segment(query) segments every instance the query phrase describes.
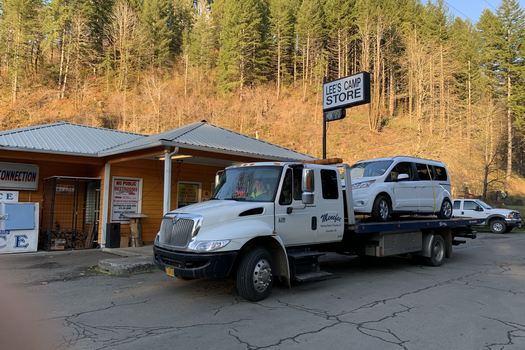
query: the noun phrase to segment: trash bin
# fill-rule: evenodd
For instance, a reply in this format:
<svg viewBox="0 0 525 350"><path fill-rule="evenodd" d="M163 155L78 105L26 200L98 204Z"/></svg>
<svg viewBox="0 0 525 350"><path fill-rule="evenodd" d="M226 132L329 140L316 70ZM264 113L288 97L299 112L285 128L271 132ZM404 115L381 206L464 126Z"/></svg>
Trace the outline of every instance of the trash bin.
<svg viewBox="0 0 525 350"><path fill-rule="evenodd" d="M106 247L109 248L120 248L120 223L108 223L106 227Z"/></svg>

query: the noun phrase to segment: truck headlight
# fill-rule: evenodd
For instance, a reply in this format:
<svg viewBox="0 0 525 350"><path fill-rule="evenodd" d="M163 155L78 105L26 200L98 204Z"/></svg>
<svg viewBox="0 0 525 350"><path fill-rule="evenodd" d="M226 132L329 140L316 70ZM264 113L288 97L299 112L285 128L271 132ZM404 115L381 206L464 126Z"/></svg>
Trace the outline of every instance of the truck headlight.
<svg viewBox="0 0 525 350"><path fill-rule="evenodd" d="M368 180L370 181L366 181L352 184L352 189L354 190L359 189L363 189L367 188L374 183L375 183L375 180Z"/></svg>
<svg viewBox="0 0 525 350"><path fill-rule="evenodd" d="M218 249L225 247L230 241L231 240L215 240L211 241L191 241L188 246L189 249L200 252L217 250Z"/></svg>

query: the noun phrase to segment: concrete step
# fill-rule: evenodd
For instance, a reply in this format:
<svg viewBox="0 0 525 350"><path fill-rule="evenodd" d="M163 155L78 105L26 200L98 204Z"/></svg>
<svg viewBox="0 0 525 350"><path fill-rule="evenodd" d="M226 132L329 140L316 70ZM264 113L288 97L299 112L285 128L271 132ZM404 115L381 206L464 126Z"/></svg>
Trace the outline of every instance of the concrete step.
<svg viewBox="0 0 525 350"><path fill-rule="evenodd" d="M98 267L101 271L112 275L123 276L134 274L141 273L149 272L155 269L155 265L151 256L133 256L131 257L120 258L104 259L99 261Z"/></svg>

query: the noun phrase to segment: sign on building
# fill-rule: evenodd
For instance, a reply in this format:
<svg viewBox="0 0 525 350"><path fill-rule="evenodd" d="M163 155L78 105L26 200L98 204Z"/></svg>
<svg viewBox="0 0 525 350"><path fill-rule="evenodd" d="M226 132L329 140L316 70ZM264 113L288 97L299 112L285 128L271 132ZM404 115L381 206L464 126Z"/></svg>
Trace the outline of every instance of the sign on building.
<svg viewBox="0 0 525 350"><path fill-rule="evenodd" d="M142 188L142 178L113 177L112 193L111 222L129 223L129 219L125 216L128 214L136 214L141 212Z"/></svg>
<svg viewBox="0 0 525 350"><path fill-rule="evenodd" d="M19 191L6 191L0 190L0 202L18 202L19 198Z"/></svg>
<svg viewBox="0 0 525 350"><path fill-rule="evenodd" d="M0 189L29 190L37 190L38 186L38 174L39 170L38 166L33 164L15 163L0 162Z"/></svg>
<svg viewBox="0 0 525 350"><path fill-rule="evenodd" d="M325 83L323 86L323 110L324 112L336 109L345 108L352 106L369 103L370 101L370 74L367 72L362 72L343 78Z"/></svg>

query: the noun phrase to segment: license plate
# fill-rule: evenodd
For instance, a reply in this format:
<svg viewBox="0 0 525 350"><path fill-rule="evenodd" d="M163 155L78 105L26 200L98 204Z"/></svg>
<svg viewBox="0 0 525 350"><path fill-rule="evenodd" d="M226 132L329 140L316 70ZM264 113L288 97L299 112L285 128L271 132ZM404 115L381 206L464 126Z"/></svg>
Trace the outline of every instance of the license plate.
<svg viewBox="0 0 525 350"><path fill-rule="evenodd" d="M165 267L165 271L168 276L172 277L176 276L174 274L174 269L171 267Z"/></svg>

